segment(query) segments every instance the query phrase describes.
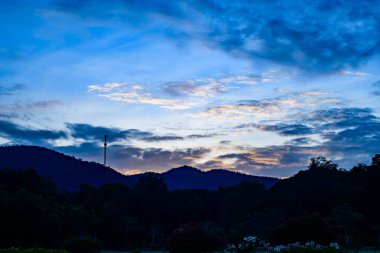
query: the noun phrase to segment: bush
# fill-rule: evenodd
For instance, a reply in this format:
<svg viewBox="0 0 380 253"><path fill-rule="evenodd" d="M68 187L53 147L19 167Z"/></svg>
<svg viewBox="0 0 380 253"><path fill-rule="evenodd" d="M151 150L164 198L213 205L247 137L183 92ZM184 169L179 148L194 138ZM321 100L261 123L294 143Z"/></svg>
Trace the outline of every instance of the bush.
<svg viewBox="0 0 380 253"><path fill-rule="evenodd" d="M65 248L72 253L96 253L100 251L102 247L102 242L97 239L93 238L89 236L82 236L80 237L76 237L69 240L65 242Z"/></svg>

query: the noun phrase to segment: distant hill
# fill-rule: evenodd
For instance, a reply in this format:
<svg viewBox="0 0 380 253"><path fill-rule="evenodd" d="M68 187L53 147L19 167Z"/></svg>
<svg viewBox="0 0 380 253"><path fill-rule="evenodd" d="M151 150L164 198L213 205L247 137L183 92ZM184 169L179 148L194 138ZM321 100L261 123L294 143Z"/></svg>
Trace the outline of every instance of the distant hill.
<svg viewBox="0 0 380 253"><path fill-rule="evenodd" d="M253 181L264 185L267 189L280 180L276 178L254 176L225 170L213 170L205 172L192 167L185 166L173 169L163 173L148 173L126 176L110 168L94 162L89 162L42 147L34 146L2 146L0 149L0 169L6 167L19 170L34 169L42 176L49 178L59 189L71 191L78 189L83 183L98 187L102 185L105 181L106 176L106 183L123 183L127 185L131 185L137 182L141 177L152 176L162 177L170 190L177 189L201 189L214 190L221 186L230 186L246 180Z"/></svg>
<svg viewBox="0 0 380 253"><path fill-rule="evenodd" d="M187 166L183 166L178 168L172 169L168 171L161 174L169 188L170 189L182 189L186 188L197 189L210 189L208 190L216 189L220 186L229 186L237 184L243 181L254 181L265 186L267 189L279 181L280 180L276 178L255 176L219 169L212 170L204 172L195 168Z"/></svg>

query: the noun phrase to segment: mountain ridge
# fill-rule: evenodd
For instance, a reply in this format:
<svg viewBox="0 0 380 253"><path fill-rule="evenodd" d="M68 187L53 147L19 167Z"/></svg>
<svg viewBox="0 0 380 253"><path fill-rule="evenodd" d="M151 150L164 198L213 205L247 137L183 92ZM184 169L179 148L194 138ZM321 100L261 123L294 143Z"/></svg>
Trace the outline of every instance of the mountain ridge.
<svg viewBox="0 0 380 253"><path fill-rule="evenodd" d="M153 176L162 177L166 184L169 190L180 189L196 189L215 190L221 187L234 185L246 180L250 181L254 181L268 188L275 184L280 179L269 177L264 177L245 174L228 170L218 169L207 171L203 171L193 167L185 165L177 168L173 168L161 173L153 172L147 172L139 174L129 175L125 175L111 168L95 162L86 161L60 152L52 149L38 146L30 146L21 145L17 146L0 146L0 169L6 167L17 170L34 169L39 174L50 179L59 188L63 190L72 191L79 189L81 184L87 184L98 187L105 183L122 183L128 185L134 185L141 177Z"/></svg>

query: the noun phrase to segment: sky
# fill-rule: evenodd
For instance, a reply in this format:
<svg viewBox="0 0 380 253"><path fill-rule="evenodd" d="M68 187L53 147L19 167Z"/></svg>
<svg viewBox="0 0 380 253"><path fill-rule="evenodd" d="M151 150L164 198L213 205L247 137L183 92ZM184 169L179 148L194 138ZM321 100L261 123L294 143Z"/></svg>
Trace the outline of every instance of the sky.
<svg viewBox="0 0 380 253"><path fill-rule="evenodd" d="M323 156L348 169L359 163L369 164L372 156L380 151L380 0L305 0L301 1L273 0L242 1L208 0L169 1L159 0L39 0L0 0L0 145L40 145L86 160L103 162L103 135L108 134L108 165L124 174L131 174L149 171L160 172L187 164L204 170L225 169L263 176L288 177L307 167L311 157Z"/></svg>

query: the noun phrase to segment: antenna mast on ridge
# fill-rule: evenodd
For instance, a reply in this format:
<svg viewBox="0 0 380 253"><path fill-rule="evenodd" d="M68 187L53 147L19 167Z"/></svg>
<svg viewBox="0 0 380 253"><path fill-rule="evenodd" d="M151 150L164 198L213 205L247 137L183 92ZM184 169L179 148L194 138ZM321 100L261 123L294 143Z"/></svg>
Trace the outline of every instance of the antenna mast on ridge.
<svg viewBox="0 0 380 253"><path fill-rule="evenodd" d="M107 134L105 134L104 137L104 166L106 166L106 155L107 141Z"/></svg>
<svg viewBox="0 0 380 253"><path fill-rule="evenodd" d="M104 137L104 184L105 184L107 180L106 173L107 172L106 169L107 171L106 164L106 156L107 152L106 154L107 150L107 134L105 134Z"/></svg>

